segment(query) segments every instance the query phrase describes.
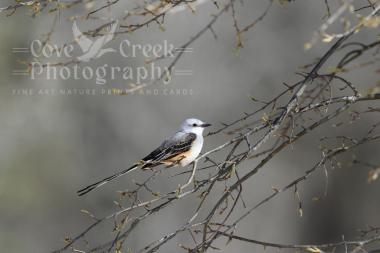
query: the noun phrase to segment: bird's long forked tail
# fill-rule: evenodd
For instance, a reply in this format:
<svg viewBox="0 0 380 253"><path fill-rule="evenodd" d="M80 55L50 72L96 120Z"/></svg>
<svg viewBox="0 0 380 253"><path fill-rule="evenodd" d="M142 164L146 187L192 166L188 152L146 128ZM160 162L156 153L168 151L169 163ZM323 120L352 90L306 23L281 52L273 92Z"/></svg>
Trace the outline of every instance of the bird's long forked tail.
<svg viewBox="0 0 380 253"><path fill-rule="evenodd" d="M139 164L135 164L129 168L123 170L113 175L103 179L100 181L94 183L76 192L80 196L84 195L93 190L97 188L102 186L107 183L134 170L134 169L138 168Z"/></svg>

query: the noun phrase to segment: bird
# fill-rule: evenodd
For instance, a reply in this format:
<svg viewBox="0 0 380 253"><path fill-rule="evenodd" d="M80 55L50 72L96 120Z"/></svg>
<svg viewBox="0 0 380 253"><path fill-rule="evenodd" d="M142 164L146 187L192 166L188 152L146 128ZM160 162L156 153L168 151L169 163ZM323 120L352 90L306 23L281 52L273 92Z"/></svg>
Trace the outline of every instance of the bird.
<svg viewBox="0 0 380 253"><path fill-rule="evenodd" d="M104 44L105 45L113 39L118 23L116 20L110 27L109 32L106 34L93 41L84 35L79 29L75 21L74 22L72 27L74 38L75 40L83 51L83 55L77 57L78 60L86 62L90 61L92 59L99 58L104 54L110 52L116 52L116 50L112 48L107 48L103 49Z"/></svg>
<svg viewBox="0 0 380 253"><path fill-rule="evenodd" d="M167 167L179 166L184 167L192 163L199 155L202 149L204 140L203 136L203 132L205 128L212 125L195 118L188 118L182 122L178 131L173 135L165 140L155 149L146 156L128 168L85 187L76 192L80 196L84 195L93 190L102 186L107 183L128 173L133 171L138 168L145 169L149 169L160 165L164 165Z"/></svg>

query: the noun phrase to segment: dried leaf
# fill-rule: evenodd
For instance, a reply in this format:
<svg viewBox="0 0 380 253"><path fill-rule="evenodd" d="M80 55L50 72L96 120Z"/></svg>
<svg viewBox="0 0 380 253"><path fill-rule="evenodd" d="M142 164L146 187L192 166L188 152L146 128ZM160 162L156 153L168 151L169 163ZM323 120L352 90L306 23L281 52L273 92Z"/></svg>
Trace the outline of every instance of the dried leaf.
<svg viewBox="0 0 380 253"><path fill-rule="evenodd" d="M334 36L332 35L328 35L330 34L323 33L322 36L323 37L322 41L326 43L327 43L331 42L334 38Z"/></svg>
<svg viewBox="0 0 380 253"><path fill-rule="evenodd" d="M303 216L303 210L304 209L300 208L298 209L300 218L304 217Z"/></svg>
<svg viewBox="0 0 380 253"><path fill-rule="evenodd" d="M378 179L380 172L380 166L379 168L370 170L368 174L368 183L370 183Z"/></svg>
<svg viewBox="0 0 380 253"><path fill-rule="evenodd" d="M314 253L322 253L322 252L319 248L315 247L309 247L305 250L307 250Z"/></svg>
<svg viewBox="0 0 380 253"><path fill-rule="evenodd" d="M304 44L304 49L307 50L311 49L312 47L312 43L308 42Z"/></svg>
<svg viewBox="0 0 380 253"><path fill-rule="evenodd" d="M269 117L265 112L261 119L264 123L267 123L269 121Z"/></svg>
<svg viewBox="0 0 380 253"><path fill-rule="evenodd" d="M380 17L376 16L373 17L364 19L362 21L363 26L371 28L377 28L380 24Z"/></svg>

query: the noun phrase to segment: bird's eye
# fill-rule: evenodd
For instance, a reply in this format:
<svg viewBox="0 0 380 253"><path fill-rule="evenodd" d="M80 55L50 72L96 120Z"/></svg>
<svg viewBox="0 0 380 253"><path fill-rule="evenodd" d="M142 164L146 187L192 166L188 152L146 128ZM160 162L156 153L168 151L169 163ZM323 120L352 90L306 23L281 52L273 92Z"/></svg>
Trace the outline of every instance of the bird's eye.
<svg viewBox="0 0 380 253"><path fill-rule="evenodd" d="M198 125L195 123L191 125L194 127L196 127Z"/></svg>

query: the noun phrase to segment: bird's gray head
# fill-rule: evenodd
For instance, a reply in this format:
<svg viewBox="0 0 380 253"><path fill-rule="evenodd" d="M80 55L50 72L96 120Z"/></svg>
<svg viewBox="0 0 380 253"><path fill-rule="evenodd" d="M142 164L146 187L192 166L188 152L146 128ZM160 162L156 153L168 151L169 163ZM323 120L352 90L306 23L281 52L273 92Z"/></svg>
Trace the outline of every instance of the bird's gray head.
<svg viewBox="0 0 380 253"><path fill-rule="evenodd" d="M191 132L197 134L202 134L203 130L207 127L212 125L207 123L206 123L198 119L193 118L189 118L184 121L183 122L181 125L181 131L187 132Z"/></svg>

